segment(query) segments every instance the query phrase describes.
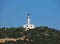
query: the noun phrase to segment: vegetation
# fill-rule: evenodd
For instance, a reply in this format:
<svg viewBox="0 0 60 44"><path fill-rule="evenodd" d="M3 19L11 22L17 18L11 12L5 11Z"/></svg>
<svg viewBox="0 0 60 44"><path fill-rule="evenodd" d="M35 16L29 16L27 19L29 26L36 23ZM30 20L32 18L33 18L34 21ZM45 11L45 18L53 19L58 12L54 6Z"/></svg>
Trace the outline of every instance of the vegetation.
<svg viewBox="0 0 60 44"><path fill-rule="evenodd" d="M7 38L5 37L10 38L19 38L25 36L27 36L23 39L25 40L17 40L16 42L10 41L6 41L5 44L60 44L60 31L55 29L49 28L46 26L40 26L42 27L37 27L34 29L32 29L25 31L25 29L21 27L17 28L0 28L0 38Z"/></svg>

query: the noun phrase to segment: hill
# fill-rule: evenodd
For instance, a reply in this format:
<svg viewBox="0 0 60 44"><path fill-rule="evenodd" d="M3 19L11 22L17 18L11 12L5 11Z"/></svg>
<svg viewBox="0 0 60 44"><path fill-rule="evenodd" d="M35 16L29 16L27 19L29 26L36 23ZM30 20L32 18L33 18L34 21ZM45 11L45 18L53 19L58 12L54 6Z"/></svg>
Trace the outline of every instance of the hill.
<svg viewBox="0 0 60 44"><path fill-rule="evenodd" d="M19 38L23 38L15 41L16 42L11 41L7 41L3 44L60 44L60 31L59 30L50 28L46 26L40 26L42 27L37 27L34 29L32 29L25 31L25 29L21 27L17 28L0 28L0 39L10 38L14 38L18 39Z"/></svg>

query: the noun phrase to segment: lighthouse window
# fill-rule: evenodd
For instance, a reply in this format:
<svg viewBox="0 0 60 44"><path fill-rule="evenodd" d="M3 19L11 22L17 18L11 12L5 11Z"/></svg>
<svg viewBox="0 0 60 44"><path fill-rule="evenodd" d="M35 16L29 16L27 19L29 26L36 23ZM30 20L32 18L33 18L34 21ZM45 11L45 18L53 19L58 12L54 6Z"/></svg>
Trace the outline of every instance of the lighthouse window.
<svg viewBox="0 0 60 44"><path fill-rule="evenodd" d="M28 28L28 25L27 26Z"/></svg>
<svg viewBox="0 0 60 44"><path fill-rule="evenodd" d="M31 27L32 27L32 26L31 25Z"/></svg>

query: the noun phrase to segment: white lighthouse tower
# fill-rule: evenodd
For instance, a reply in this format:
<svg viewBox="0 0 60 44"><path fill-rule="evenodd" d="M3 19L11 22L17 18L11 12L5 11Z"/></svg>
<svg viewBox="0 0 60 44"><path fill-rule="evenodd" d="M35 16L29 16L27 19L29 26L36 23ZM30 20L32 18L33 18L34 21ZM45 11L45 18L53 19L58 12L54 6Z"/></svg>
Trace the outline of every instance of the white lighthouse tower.
<svg viewBox="0 0 60 44"><path fill-rule="evenodd" d="M27 19L27 24L24 25L24 28L26 28L26 30L33 29L36 27L32 24L30 24L30 16L28 12L27 16L28 14Z"/></svg>

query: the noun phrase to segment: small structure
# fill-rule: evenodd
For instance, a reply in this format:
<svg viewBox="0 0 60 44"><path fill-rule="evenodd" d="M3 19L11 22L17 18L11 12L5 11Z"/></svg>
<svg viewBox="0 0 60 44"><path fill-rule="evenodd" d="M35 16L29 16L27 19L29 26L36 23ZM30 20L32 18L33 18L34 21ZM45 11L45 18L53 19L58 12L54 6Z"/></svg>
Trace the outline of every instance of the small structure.
<svg viewBox="0 0 60 44"><path fill-rule="evenodd" d="M36 27L32 24L30 24L30 16L28 12L27 20L27 24L24 25L24 27L26 30L33 29Z"/></svg>

